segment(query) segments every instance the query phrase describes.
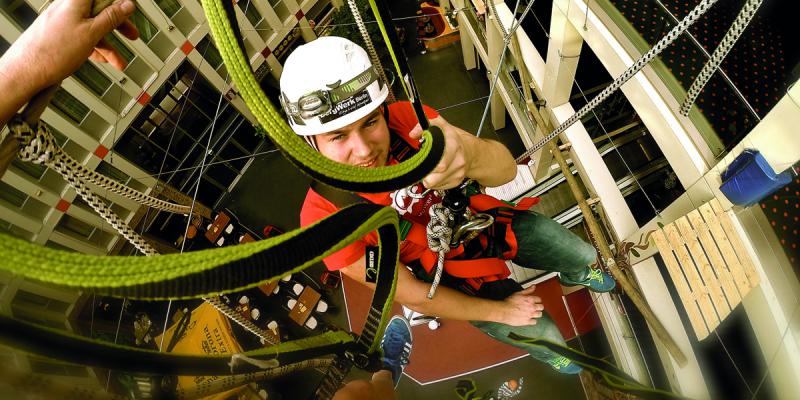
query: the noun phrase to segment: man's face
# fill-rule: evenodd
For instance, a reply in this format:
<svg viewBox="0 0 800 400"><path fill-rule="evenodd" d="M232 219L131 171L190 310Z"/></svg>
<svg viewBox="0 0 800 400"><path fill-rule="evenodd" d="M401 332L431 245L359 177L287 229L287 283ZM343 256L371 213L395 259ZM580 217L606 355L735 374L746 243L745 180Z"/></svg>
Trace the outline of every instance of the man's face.
<svg viewBox="0 0 800 400"><path fill-rule="evenodd" d="M387 165L390 140L388 127L382 113L382 107L379 107L368 115L355 122L337 130L315 136L316 145L322 155L336 162L363 167L375 167Z"/></svg>

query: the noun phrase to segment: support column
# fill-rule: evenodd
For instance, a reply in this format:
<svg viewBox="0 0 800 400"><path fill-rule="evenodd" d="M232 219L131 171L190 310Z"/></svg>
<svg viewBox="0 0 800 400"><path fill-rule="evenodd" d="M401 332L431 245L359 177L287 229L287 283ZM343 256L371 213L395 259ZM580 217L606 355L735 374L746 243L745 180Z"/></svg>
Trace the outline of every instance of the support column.
<svg viewBox="0 0 800 400"><path fill-rule="evenodd" d="M487 76L490 86L495 77L494 74L498 69L500 59L504 49L503 36L498 27L494 22L489 20L494 16L487 16L486 32L487 34L488 60L487 68L489 72ZM490 121L494 130L505 128L505 115L506 109L499 91L496 89L490 100Z"/></svg>
<svg viewBox="0 0 800 400"><path fill-rule="evenodd" d="M466 70L471 70L477 68L476 51L472 39L469 34L464 31L460 32L460 39L462 51L462 57L464 64Z"/></svg>
<svg viewBox="0 0 800 400"><path fill-rule="evenodd" d="M566 6L560 2L555 2L552 8L551 21L549 30L550 36L547 53L544 78L541 94L550 110L568 102L576 72L583 40L580 34L570 22L562 7ZM537 182L547 178L554 171L551 167L553 162L552 155L545 150L531 156L536 161L532 169ZM551 121L557 126L557 121Z"/></svg>

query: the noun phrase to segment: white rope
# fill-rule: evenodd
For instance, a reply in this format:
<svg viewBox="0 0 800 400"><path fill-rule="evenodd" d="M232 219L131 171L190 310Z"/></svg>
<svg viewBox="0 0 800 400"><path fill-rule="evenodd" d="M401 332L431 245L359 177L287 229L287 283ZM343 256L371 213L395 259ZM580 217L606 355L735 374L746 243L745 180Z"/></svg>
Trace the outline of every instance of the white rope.
<svg viewBox="0 0 800 400"><path fill-rule="evenodd" d="M102 200L86 186L82 179L87 179L85 174L76 173L80 164L64 152L57 144L45 124L37 123L35 130L16 115L9 124L12 134L20 143L18 155L21 160L50 167L61 175L89 205L96 212L138 250L146 256L158 255L157 251L139 234L135 231L112 210ZM203 298L213 307L246 329L270 344L276 344L274 340L251 321L246 319L218 298ZM84 172L88 170L81 166Z"/></svg>
<svg viewBox="0 0 800 400"><path fill-rule="evenodd" d="M443 271L445 255L450 249L450 245L453 233L454 216L452 215L452 211L440 203L432 205L429 209L430 220L426 228L428 246L431 251L438 253L438 261L434 279L428 294L428 299L432 299L440 282Z"/></svg>
<svg viewBox="0 0 800 400"><path fill-rule="evenodd" d="M701 71L695 79L687 92L686 98L680 107L679 112L684 116L688 116L689 111L706 84L717 70L722 62L751 21L763 1L764 0L748 0L743 6L740 12Z"/></svg>
<svg viewBox="0 0 800 400"><path fill-rule="evenodd" d="M677 24L661 39L649 50L637 60L613 82L583 107L560 125L544 138L516 159L518 163L529 157L571 126L603 101L630 79L675 40L705 13L712 6L719 0L703 0L697 6L688 13L686 17Z"/></svg>
<svg viewBox="0 0 800 400"><path fill-rule="evenodd" d="M79 179L115 193L143 205L165 211L187 215L190 210L189 206L175 204L144 194L94 171L88 169L60 149L45 124L41 124L35 129L17 117L9 123L9 128L12 133L20 142L27 144L21 146L19 155L21 159L49 166L47 160L51 159L62 164L65 169L60 174L69 174L73 179Z"/></svg>

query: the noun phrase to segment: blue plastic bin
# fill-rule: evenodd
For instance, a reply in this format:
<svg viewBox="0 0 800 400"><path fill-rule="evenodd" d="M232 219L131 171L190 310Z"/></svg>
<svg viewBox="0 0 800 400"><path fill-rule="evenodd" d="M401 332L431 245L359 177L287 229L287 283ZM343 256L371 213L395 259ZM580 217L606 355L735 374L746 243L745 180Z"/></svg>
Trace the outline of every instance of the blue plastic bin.
<svg viewBox="0 0 800 400"><path fill-rule="evenodd" d="M792 175L789 169L777 175L757 149L745 149L728 167L721 175L722 183L720 189L733 204L747 207L754 204L792 181Z"/></svg>

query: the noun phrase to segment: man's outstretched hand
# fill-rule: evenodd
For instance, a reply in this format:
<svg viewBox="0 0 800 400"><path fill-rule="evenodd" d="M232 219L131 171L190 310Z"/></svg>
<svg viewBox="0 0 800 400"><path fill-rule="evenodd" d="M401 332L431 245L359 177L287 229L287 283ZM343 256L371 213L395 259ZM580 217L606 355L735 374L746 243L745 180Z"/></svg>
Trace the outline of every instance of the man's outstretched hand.
<svg viewBox="0 0 800 400"><path fill-rule="evenodd" d="M504 300L505 306L505 316L501 322L511 326L516 326L535 325L537 321L542 315L544 308L540 297L534 295L535 285L534 285L513 294Z"/></svg>

